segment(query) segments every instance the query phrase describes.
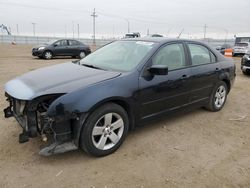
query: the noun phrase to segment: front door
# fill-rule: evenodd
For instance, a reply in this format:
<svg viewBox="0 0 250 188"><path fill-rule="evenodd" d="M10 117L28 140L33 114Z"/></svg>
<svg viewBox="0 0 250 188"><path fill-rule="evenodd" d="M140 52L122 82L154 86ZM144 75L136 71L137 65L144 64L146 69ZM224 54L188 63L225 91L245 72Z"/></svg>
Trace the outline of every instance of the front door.
<svg viewBox="0 0 250 188"><path fill-rule="evenodd" d="M150 73L144 72L142 76L139 79L139 100L140 118L142 120L174 110L184 106L188 104L190 95L189 94L189 90L191 87L190 79L191 69L188 64L187 57L182 43L172 43L164 46L159 49L157 53L153 56L149 66L156 64L163 65L167 65L169 70L167 75L150 75Z"/></svg>
<svg viewBox="0 0 250 188"><path fill-rule="evenodd" d="M60 40L55 43L54 44L54 51L53 51L55 56L65 55L69 55L68 48L68 41L66 40Z"/></svg>

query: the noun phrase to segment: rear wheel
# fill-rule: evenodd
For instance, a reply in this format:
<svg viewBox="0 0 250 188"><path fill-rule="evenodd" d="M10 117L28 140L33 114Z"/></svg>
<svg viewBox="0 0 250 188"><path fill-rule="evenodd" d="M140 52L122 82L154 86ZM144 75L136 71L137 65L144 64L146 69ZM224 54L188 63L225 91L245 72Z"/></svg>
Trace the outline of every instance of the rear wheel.
<svg viewBox="0 0 250 188"><path fill-rule="evenodd" d="M81 51L79 54L79 58L81 59L85 57L86 57L86 55L84 51Z"/></svg>
<svg viewBox="0 0 250 188"><path fill-rule="evenodd" d="M92 155L97 156L104 156L112 153L120 147L126 136L128 131L129 123L128 116L125 110L120 106L116 104L112 103L107 104L102 106L95 110L89 117L84 124L82 129L80 143L83 150Z"/></svg>
<svg viewBox="0 0 250 188"><path fill-rule="evenodd" d="M45 51L43 54L43 58L49 60L47 59L51 59L53 56L53 55L51 51Z"/></svg>
<svg viewBox="0 0 250 188"><path fill-rule="evenodd" d="M241 72L245 75L250 75L250 71L249 71L246 70Z"/></svg>
<svg viewBox="0 0 250 188"><path fill-rule="evenodd" d="M209 104L205 107L209 110L214 112L222 109L225 103L227 98L228 90L226 83L222 81L220 81L215 87L213 91L211 96L210 97Z"/></svg>

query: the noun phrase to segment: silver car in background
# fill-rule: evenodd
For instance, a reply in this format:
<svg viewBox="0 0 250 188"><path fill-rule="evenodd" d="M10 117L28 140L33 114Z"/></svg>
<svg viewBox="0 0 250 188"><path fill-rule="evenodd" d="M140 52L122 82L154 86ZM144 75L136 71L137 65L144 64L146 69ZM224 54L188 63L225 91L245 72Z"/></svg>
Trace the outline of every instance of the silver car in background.
<svg viewBox="0 0 250 188"><path fill-rule="evenodd" d="M250 43L248 42L239 42L238 44L237 42L233 48L233 56L241 55L245 55L250 49Z"/></svg>

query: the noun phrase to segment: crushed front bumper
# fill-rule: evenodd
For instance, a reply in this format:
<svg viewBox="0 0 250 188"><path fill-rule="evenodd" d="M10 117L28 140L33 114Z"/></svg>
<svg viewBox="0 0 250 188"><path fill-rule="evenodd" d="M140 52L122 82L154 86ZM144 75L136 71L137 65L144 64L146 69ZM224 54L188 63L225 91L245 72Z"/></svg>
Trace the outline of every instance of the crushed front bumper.
<svg viewBox="0 0 250 188"><path fill-rule="evenodd" d="M43 50L33 49L32 50L32 56L40 56L40 58L43 54Z"/></svg>
<svg viewBox="0 0 250 188"><path fill-rule="evenodd" d="M60 120L56 120L57 118L49 118L46 116L41 117L37 111L29 106L29 101L27 101L16 99L6 94L9 105L8 107L4 109L4 117L7 118L14 117L20 125L24 131L19 135L19 143L23 143L29 141L29 139L41 135L42 138L46 136L46 141L48 144L40 150L39 154L45 156L50 156L50 155L62 153L74 150L78 148L73 139L73 133L71 125L71 121L63 118L59 118ZM41 128L41 123L42 121L44 124Z"/></svg>

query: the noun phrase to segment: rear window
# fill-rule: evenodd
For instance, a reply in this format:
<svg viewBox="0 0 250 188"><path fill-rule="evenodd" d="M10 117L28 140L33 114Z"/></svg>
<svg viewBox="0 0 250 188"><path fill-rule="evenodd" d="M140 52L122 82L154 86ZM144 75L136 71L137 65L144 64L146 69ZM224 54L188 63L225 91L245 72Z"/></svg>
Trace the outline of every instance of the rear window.
<svg viewBox="0 0 250 188"><path fill-rule="evenodd" d="M248 43L236 43L236 46L245 47L249 46L248 45Z"/></svg>

